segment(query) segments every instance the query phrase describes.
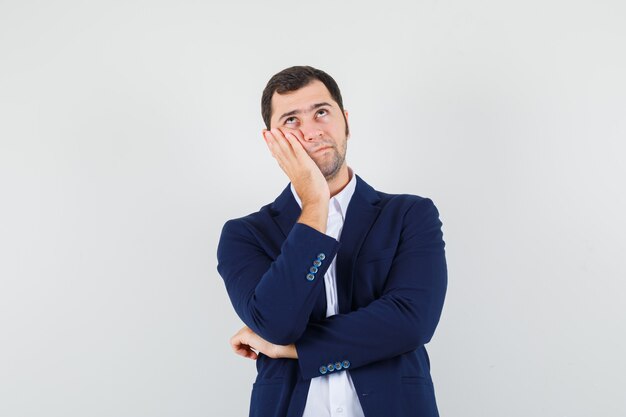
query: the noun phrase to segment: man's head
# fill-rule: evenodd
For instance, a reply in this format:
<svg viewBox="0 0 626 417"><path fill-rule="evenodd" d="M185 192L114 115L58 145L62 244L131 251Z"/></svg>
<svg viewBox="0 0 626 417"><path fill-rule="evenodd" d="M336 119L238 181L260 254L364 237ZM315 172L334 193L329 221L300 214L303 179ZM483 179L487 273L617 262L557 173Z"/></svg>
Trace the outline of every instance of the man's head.
<svg viewBox="0 0 626 417"><path fill-rule="evenodd" d="M320 70L307 66L294 66L275 74L269 81L263 92L261 102L263 119L267 129L278 128L285 130L299 130L304 140L303 147L316 163L327 180L334 178L345 163L345 159L349 129L347 117L348 113L343 107L343 103L339 87L331 76ZM325 150L320 150L324 147L329 147Z"/></svg>

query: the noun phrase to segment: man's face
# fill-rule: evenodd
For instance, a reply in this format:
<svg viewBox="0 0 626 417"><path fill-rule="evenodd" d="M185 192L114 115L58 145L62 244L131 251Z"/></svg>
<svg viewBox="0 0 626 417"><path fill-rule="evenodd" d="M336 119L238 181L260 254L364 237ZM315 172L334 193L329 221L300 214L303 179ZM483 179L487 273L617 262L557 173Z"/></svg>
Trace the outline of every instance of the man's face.
<svg viewBox="0 0 626 417"><path fill-rule="evenodd" d="M295 91L282 95L275 92L272 98L271 128L279 128L284 131L299 130L302 135L296 135L304 138L303 147L316 164L327 180L334 178L337 174L345 161L347 145L346 127L348 112L345 110L346 121L338 105L332 98L328 90L320 80L314 80L310 84Z"/></svg>

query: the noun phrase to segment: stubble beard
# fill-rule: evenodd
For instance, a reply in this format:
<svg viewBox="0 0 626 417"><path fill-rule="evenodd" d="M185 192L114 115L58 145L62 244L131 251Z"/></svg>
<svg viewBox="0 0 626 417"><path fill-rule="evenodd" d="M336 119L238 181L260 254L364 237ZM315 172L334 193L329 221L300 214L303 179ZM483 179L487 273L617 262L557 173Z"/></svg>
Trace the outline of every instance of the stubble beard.
<svg viewBox="0 0 626 417"><path fill-rule="evenodd" d="M321 165L316 163L321 172L324 176L327 181L334 179L339 173L341 168L345 161L347 143L348 142L344 141L344 146L342 150L338 150L335 146L329 149L332 153L331 157L326 156L329 160L327 162L323 162Z"/></svg>

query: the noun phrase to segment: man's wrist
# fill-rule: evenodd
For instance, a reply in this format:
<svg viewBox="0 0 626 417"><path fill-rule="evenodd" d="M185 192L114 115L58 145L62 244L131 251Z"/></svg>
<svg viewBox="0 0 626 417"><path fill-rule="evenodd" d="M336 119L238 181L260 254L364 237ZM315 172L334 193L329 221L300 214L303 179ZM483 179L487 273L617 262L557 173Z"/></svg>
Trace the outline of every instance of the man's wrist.
<svg viewBox="0 0 626 417"><path fill-rule="evenodd" d="M286 347L286 357L292 359L298 359L297 351L295 347L295 344L291 344L287 346Z"/></svg>
<svg viewBox="0 0 626 417"><path fill-rule="evenodd" d="M297 351L295 347L295 344L291 344L289 345L275 345L276 358L281 358L296 359L298 358Z"/></svg>
<svg viewBox="0 0 626 417"><path fill-rule="evenodd" d="M327 228L328 214L329 209L327 201L320 203L310 203L302 206L302 210L297 222L305 224L317 230L322 233L325 233Z"/></svg>

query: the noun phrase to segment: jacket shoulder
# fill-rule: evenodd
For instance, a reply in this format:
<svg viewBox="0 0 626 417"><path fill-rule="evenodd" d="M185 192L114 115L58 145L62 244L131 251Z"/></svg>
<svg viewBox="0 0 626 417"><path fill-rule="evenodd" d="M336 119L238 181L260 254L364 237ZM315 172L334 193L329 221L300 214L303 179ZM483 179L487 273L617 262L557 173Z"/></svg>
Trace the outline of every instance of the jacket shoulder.
<svg viewBox="0 0 626 417"><path fill-rule="evenodd" d="M263 206L257 211L238 217L227 220L222 227L222 234L231 232L248 234L257 235L266 231L269 225L273 225L272 216L272 203Z"/></svg>
<svg viewBox="0 0 626 417"><path fill-rule="evenodd" d="M376 192L380 199L380 207L384 209L407 210L414 206L417 208L420 207L434 206L434 203L431 198L424 196L404 193L398 194L387 193L376 190Z"/></svg>

